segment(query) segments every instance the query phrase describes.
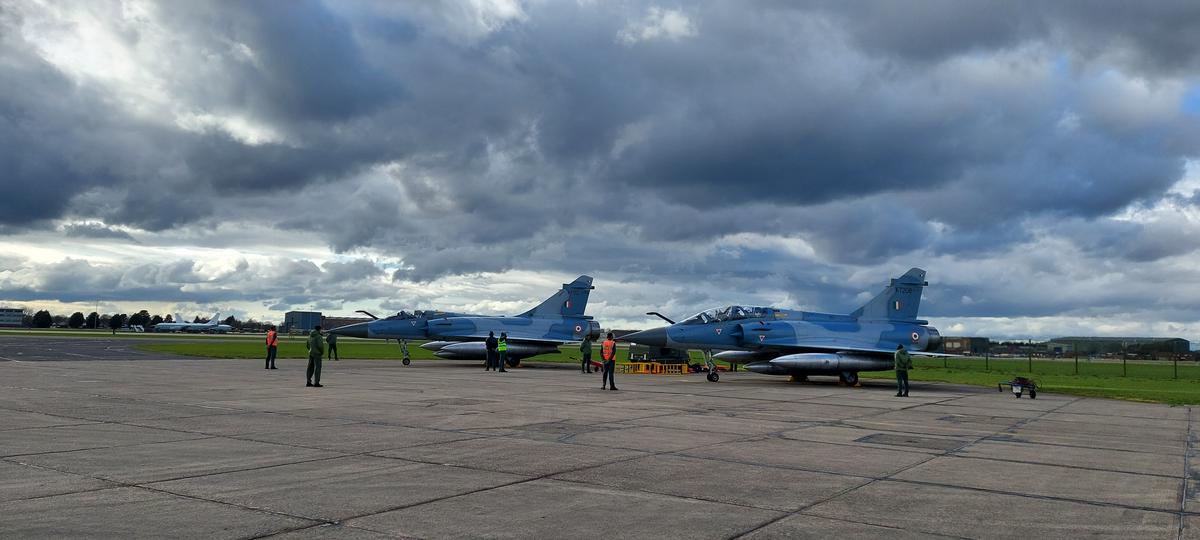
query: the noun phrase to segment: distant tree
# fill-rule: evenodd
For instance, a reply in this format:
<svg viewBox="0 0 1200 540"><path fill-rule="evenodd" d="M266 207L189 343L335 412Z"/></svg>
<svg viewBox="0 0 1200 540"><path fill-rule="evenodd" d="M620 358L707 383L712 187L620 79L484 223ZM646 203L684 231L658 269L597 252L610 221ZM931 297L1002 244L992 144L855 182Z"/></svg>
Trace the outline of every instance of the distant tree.
<svg viewBox="0 0 1200 540"><path fill-rule="evenodd" d="M27 311L23 313L22 320L22 326L28 328L33 326L33 315Z"/></svg>
<svg viewBox="0 0 1200 540"><path fill-rule="evenodd" d="M225 319L222 323L231 327L236 328L241 326L239 321L235 317L231 315Z"/></svg>
<svg viewBox="0 0 1200 540"><path fill-rule="evenodd" d="M175 322L172 315L171 314L167 314L162 320L164 322L171 323Z"/></svg>
<svg viewBox="0 0 1200 540"><path fill-rule="evenodd" d="M53 323L53 319L50 313L45 310L40 310L35 313L32 321L33 327L40 328L49 328Z"/></svg>
<svg viewBox="0 0 1200 540"><path fill-rule="evenodd" d="M61 315L52 315L52 324L57 327L61 327L66 325L68 321L68 317Z"/></svg>
<svg viewBox="0 0 1200 540"><path fill-rule="evenodd" d="M75 329L80 328L84 325L85 321L84 315L80 312L74 312L68 320L68 327Z"/></svg>
<svg viewBox="0 0 1200 540"><path fill-rule="evenodd" d="M192 322L193 324L200 323L204 323L208 321L201 319L201 316L195 316L193 321Z"/></svg>
<svg viewBox="0 0 1200 540"><path fill-rule="evenodd" d="M116 330L124 326L124 323L127 318L127 316L123 314L117 314L110 317L108 326L112 331L113 334L115 334Z"/></svg>
<svg viewBox="0 0 1200 540"><path fill-rule="evenodd" d="M147 310L142 310L130 317L129 325L137 325L146 326L150 324L151 317ZM136 323L134 321L136 316Z"/></svg>
<svg viewBox="0 0 1200 540"><path fill-rule="evenodd" d="M85 321L85 328L99 328L99 315L95 312L91 312L87 317Z"/></svg>
<svg viewBox="0 0 1200 540"><path fill-rule="evenodd" d="M163 316L155 315L150 319L150 325L157 325L164 322Z"/></svg>

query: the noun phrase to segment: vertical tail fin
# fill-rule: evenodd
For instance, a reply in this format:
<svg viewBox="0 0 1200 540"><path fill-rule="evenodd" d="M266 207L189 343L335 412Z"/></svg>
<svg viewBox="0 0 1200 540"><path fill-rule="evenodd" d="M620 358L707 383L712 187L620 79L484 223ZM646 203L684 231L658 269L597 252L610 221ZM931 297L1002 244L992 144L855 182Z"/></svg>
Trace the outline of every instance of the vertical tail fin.
<svg viewBox="0 0 1200 540"><path fill-rule="evenodd" d="M853 317L869 320L914 321L916 320L922 294L923 287L927 285L925 278L926 272L918 268L913 268L900 277L892 280L889 284L878 296L849 315Z"/></svg>
<svg viewBox="0 0 1200 540"><path fill-rule="evenodd" d="M583 317L592 286L593 278L589 276L584 275L579 277L571 283L563 285L561 290L537 306L518 316L525 317Z"/></svg>
<svg viewBox="0 0 1200 540"><path fill-rule="evenodd" d="M205 324L208 326L216 326L220 324L219 319L220 313L218 312Z"/></svg>

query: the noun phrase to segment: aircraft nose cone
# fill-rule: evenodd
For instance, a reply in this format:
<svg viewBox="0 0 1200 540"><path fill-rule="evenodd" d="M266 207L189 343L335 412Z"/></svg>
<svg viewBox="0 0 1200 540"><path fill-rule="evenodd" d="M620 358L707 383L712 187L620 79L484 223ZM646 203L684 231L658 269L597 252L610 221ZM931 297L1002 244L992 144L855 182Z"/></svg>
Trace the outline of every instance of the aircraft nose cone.
<svg viewBox="0 0 1200 540"><path fill-rule="evenodd" d="M368 324L370 323L362 322L343 326L330 330L330 333L342 336L350 337L367 338L368 336Z"/></svg>
<svg viewBox="0 0 1200 540"><path fill-rule="evenodd" d="M623 336L619 341L626 341L651 346L666 347L668 343L667 327L659 327L637 332Z"/></svg>

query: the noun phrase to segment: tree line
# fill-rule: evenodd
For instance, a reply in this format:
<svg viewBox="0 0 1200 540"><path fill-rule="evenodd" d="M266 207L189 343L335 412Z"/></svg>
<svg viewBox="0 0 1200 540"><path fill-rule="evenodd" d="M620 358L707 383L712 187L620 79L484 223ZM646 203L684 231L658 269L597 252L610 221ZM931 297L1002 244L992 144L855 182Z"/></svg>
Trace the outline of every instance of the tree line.
<svg viewBox="0 0 1200 540"><path fill-rule="evenodd" d="M94 311L85 316L82 312L75 312L70 315L55 315L46 310L40 310L32 313L26 312L23 317L23 326L31 328L41 328L62 327L76 329L91 329L106 328L115 331L123 328L136 326L149 327L162 323L176 322L171 314L161 315L151 315L146 309L132 314L117 313L113 314L100 314ZM252 318L242 321L231 315L220 322L237 331L247 331L251 332L264 331L272 323L259 321ZM196 316L192 323L207 323L209 319Z"/></svg>

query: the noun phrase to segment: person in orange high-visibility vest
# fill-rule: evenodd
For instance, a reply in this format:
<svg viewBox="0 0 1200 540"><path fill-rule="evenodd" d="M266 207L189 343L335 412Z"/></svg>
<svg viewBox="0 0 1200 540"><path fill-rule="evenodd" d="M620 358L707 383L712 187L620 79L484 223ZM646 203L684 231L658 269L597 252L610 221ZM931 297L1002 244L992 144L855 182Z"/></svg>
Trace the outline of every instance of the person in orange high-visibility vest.
<svg viewBox="0 0 1200 540"><path fill-rule="evenodd" d="M602 390L607 386L611 391L616 391L614 376L615 369L616 347L616 343L611 332L606 334L606 339L602 344L601 356L603 361Z"/></svg>
<svg viewBox="0 0 1200 540"><path fill-rule="evenodd" d="M269 326L267 331L266 342L267 351L266 360L266 369L276 369L275 362L277 351L278 336L274 326Z"/></svg>

